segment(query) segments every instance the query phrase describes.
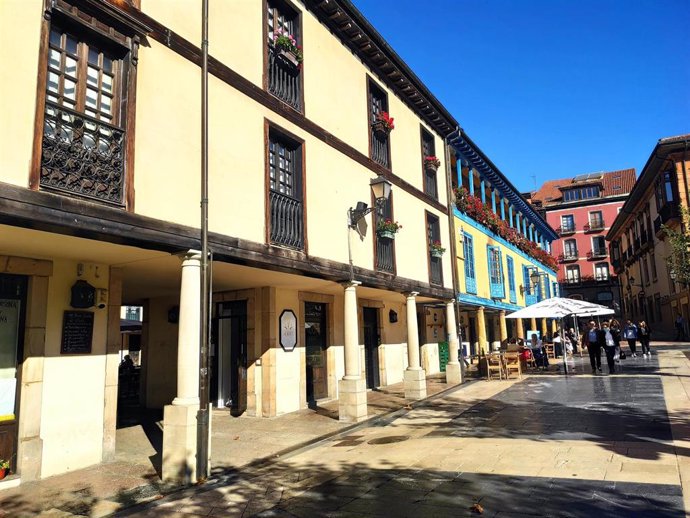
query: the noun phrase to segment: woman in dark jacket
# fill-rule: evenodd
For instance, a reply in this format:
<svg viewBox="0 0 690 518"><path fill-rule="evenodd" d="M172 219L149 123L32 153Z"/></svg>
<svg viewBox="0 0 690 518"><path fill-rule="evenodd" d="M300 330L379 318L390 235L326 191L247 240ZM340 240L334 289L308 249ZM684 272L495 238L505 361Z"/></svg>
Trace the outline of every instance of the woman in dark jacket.
<svg viewBox="0 0 690 518"><path fill-rule="evenodd" d="M647 357L651 358L650 345L651 329L647 325L645 321L640 321L638 328L638 339L642 347L643 357L647 358Z"/></svg>

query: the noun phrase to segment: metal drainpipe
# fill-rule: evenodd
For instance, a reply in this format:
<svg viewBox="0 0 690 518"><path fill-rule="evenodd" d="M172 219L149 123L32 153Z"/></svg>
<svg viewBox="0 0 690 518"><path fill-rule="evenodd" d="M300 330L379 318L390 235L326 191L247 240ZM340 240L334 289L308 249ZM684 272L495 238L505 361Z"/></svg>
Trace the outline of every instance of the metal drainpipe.
<svg viewBox="0 0 690 518"><path fill-rule="evenodd" d="M453 261L451 271L452 275L453 295L455 302L456 332L459 337L459 347L460 345L459 357L461 372L461 379L464 378L464 358L461 353L462 349L462 335L458 332L458 328L460 321L459 315L460 311L457 301L457 295L459 292L459 287L457 271L458 264L457 260L455 228L454 220L452 196L452 184L450 160L450 145L446 140L445 145L445 158L446 180L449 222L450 246L451 257Z"/></svg>

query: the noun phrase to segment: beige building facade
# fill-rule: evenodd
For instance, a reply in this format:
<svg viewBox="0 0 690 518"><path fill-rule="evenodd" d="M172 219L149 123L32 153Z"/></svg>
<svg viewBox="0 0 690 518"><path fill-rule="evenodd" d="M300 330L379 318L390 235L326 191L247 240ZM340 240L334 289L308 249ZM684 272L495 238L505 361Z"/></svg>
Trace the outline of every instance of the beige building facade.
<svg viewBox="0 0 690 518"><path fill-rule="evenodd" d="M690 198L690 157L689 152L690 134L676 137L662 138L658 142L606 237L610 244L611 262L619 279L624 318L630 318L636 321L645 320L652 330L652 339L673 339L677 334L675 325L679 315L683 318L684 336L688 337L690 314L690 286L677 281L668 263L671 250L662 225L688 232L681 218L681 208L688 209Z"/></svg>
<svg viewBox="0 0 690 518"><path fill-rule="evenodd" d="M340 419L355 422L366 417L366 390L403 381L409 398L425 397L425 376L445 370L449 381L460 382L456 329L453 259L434 249L436 243L451 248L452 230L445 141L458 124L349 2L246 0L233 2L211 1L209 79L209 230L213 275L211 314L211 404L232 414L272 417L313 406L326 399L340 399ZM201 2L152 0L12 0L0 3L1 76L5 138L0 139L0 312L2 404L0 411L0 457L12 459L11 485L93 465L114 455L123 376L120 314L123 304L143 307L136 401L146 408L164 412L163 476L171 481L195 479L196 414L199 409L200 133ZM442 342L451 342L447 365L440 360ZM386 197L376 191L384 183L391 193Z"/></svg>

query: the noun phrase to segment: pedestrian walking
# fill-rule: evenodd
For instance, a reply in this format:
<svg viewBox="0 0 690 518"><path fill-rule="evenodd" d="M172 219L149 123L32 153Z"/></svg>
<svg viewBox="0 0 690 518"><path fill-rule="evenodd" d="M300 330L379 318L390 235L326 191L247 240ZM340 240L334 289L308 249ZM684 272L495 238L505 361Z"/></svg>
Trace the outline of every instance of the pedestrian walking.
<svg viewBox="0 0 690 518"><path fill-rule="evenodd" d="M645 321L640 321L638 329L638 336L642 349L643 357L647 358L651 358L650 345L651 330L648 326Z"/></svg>
<svg viewBox="0 0 690 518"><path fill-rule="evenodd" d="M685 340L684 323L684 319L680 313L677 313L677 317L675 321L676 335L675 341L681 341Z"/></svg>
<svg viewBox="0 0 690 518"><path fill-rule="evenodd" d="M602 323L602 330L604 346L609 372L609 374L615 374L615 363L618 358L620 349L620 330L618 326L618 322L614 320Z"/></svg>
<svg viewBox="0 0 690 518"><path fill-rule="evenodd" d="M587 347L588 353L590 358L590 362L593 374L600 373L602 372L601 365L601 349L603 342L603 337L594 320L590 320L588 324L588 329L584 331L581 341L583 347Z"/></svg>
<svg viewBox="0 0 690 518"><path fill-rule="evenodd" d="M636 325L629 319L628 319L624 328L623 332L623 336L627 341L633 358L637 357L636 352L636 342L638 338L638 329Z"/></svg>

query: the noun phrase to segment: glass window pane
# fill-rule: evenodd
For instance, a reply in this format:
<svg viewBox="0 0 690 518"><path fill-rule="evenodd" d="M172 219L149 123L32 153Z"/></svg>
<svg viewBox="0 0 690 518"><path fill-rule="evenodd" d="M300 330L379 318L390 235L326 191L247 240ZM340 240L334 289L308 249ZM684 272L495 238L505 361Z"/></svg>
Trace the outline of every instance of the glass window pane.
<svg viewBox="0 0 690 518"><path fill-rule="evenodd" d="M102 96L101 99L101 111L105 114L111 114L111 99L106 96Z"/></svg>
<svg viewBox="0 0 690 518"><path fill-rule="evenodd" d="M65 73L71 76L76 77L77 73L77 60L69 56L66 56L65 61Z"/></svg>
<svg viewBox="0 0 690 518"><path fill-rule="evenodd" d="M60 69L60 63L61 53L53 49L50 49L49 56L49 66L58 69Z"/></svg>
<svg viewBox="0 0 690 518"><path fill-rule="evenodd" d="M94 48L90 48L89 51L88 60L89 64L93 65L98 66L99 62L99 54L98 50Z"/></svg>
<svg viewBox="0 0 690 518"><path fill-rule="evenodd" d="M64 96L68 99L72 99L72 100L76 99L76 83L70 80L66 79L65 78L64 85Z"/></svg>
<svg viewBox="0 0 690 518"><path fill-rule="evenodd" d="M78 41L69 35L67 35L66 38L66 50L72 54L76 54L77 52Z"/></svg>
<svg viewBox="0 0 690 518"><path fill-rule="evenodd" d="M61 33L56 28L52 28L50 34L50 42L52 45L60 47L61 45Z"/></svg>
<svg viewBox="0 0 690 518"><path fill-rule="evenodd" d="M99 73L98 69L95 68L91 66L87 66L87 83L95 87L98 87L98 77Z"/></svg>
<svg viewBox="0 0 690 518"><path fill-rule="evenodd" d="M112 60L108 57L105 55L103 55L103 71L111 73L112 71Z"/></svg>
<svg viewBox="0 0 690 518"><path fill-rule="evenodd" d="M59 89L59 75L55 73L51 72L50 71L48 75L47 88L48 92L58 93Z"/></svg>
<svg viewBox="0 0 690 518"><path fill-rule="evenodd" d="M102 77L102 83L101 87L102 91L109 93L112 93L113 83L113 77L107 74L103 74Z"/></svg>
<svg viewBox="0 0 690 518"><path fill-rule="evenodd" d="M97 108L98 97L98 93L97 91L90 88L87 88L86 97L86 106L92 108Z"/></svg>

